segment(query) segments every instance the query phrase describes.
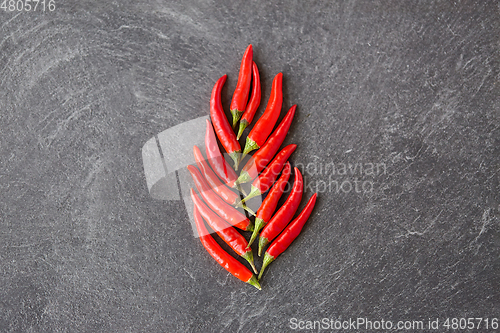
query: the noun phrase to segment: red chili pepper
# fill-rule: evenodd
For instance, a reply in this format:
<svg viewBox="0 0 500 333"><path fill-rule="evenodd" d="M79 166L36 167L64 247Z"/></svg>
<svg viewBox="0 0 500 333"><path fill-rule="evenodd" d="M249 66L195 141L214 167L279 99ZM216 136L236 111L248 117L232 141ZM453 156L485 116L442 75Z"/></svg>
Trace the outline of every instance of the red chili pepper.
<svg viewBox="0 0 500 333"><path fill-rule="evenodd" d="M255 273L256 270L251 249L247 249L248 243L244 237L225 221L218 216L211 210L207 207L194 191L192 188L190 191L192 199L195 205L199 210L201 214L214 231L220 236L222 240L226 243L239 255L249 262Z"/></svg>
<svg viewBox="0 0 500 333"><path fill-rule="evenodd" d="M255 62L253 62L252 71L253 80L252 87L252 91L250 99L243 114L241 119L238 133L237 138L239 140L243 132L247 126L251 123L258 108L260 104L261 98L261 90L260 77L259 73L258 68Z"/></svg>
<svg viewBox="0 0 500 333"><path fill-rule="evenodd" d="M250 192L244 199L242 199L238 205L242 203L247 201L252 198L266 192L274 182L283 167L284 164L292 153L293 153L297 146L296 144L291 144L282 149L276 156L267 168L256 178L252 184Z"/></svg>
<svg viewBox="0 0 500 333"><path fill-rule="evenodd" d="M277 152L284 140L292 122L296 109L296 105L293 105L287 113L278 127L265 143L249 160L241 170L237 183L242 184L253 180L265 167Z"/></svg>
<svg viewBox="0 0 500 333"><path fill-rule="evenodd" d="M303 210L295 220L291 222L281 235L280 234L267 250L264 255L263 264L258 278L260 279L266 267L279 256L282 252L286 250L293 241L300 233L305 223L309 217L314 207L316 200L317 194L315 193L310 199L307 204Z"/></svg>
<svg viewBox="0 0 500 333"><path fill-rule="evenodd" d="M282 231L292 219L301 201L303 190L303 178L298 168L294 168L295 176L294 184L291 193L285 202L261 232L259 240L259 256L261 255L262 249ZM258 224L256 219L255 223L256 227Z"/></svg>
<svg viewBox="0 0 500 333"><path fill-rule="evenodd" d="M266 109L247 137L245 147L241 159L242 159L251 151L260 148L265 142L267 138L273 129L276 122L279 117L282 105L282 73L278 73L275 77L272 84L271 93Z"/></svg>
<svg viewBox="0 0 500 333"><path fill-rule="evenodd" d="M223 75L216 83L212 91L210 102L210 116L215 129L216 134L226 151L234 161L235 165L235 169L238 169L239 159L241 151L241 147L227 119L222 106L221 99L221 91L228 75Z"/></svg>
<svg viewBox="0 0 500 333"><path fill-rule="evenodd" d="M199 193L200 193L204 200L213 211L231 225L245 231L253 231L253 223L244 215L236 209L226 203L213 191L211 189L202 175L196 167L190 164L187 168L191 174Z"/></svg>
<svg viewBox="0 0 500 333"><path fill-rule="evenodd" d="M240 196L232 191L232 190L223 184L221 182L212 170L204 158L200 150L196 145L193 148L194 157L199 169L210 187L213 190L226 202L231 205L236 205L240 200ZM251 215L255 216L255 212L254 212L247 206L242 204L242 207Z"/></svg>
<svg viewBox="0 0 500 333"><path fill-rule="evenodd" d="M196 145L193 148L194 157L198 167L207 181L210 187L226 202L232 205L237 204L240 200L240 196L234 192L229 188L222 183L212 170L204 158L200 150Z"/></svg>
<svg viewBox="0 0 500 333"><path fill-rule="evenodd" d="M206 131L205 140L206 152L208 160L212 168L222 181L230 187L233 187L237 178L236 172L232 169L224 158L220 151L213 129L210 123L207 118L206 123Z"/></svg>
<svg viewBox="0 0 500 333"><path fill-rule="evenodd" d="M255 226L248 246L250 246L258 235L261 228L264 227L271 217L275 210L279 200L284 190L289 178L291 169L289 161L288 161L283 169L282 174L278 180L273 186L258 210L255 221Z"/></svg>
<svg viewBox="0 0 500 333"><path fill-rule="evenodd" d="M247 104L248 96L250 89L252 75L253 51L252 45L249 45L246 50L244 54L241 62L239 75L237 85L234 93L232 99L230 106L230 110L233 117L233 127L235 127L237 123L244 111Z"/></svg>
<svg viewBox="0 0 500 333"><path fill-rule="evenodd" d="M246 267L233 257L226 252L221 247L208 232L199 211L195 205L194 208L194 218L201 243L210 255L225 269L234 276L241 280L254 286L261 291L261 288L254 274Z"/></svg>

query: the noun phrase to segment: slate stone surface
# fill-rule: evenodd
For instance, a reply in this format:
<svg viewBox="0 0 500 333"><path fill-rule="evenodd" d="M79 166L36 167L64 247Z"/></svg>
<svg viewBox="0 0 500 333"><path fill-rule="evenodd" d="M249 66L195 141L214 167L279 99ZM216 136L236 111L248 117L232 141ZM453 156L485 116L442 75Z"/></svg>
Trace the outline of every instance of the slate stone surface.
<svg viewBox="0 0 500 333"><path fill-rule="evenodd" d="M498 1L185 1L55 1L55 11L19 12L0 9L0 215L0 332L263 332L316 331L320 329L293 330L298 321L330 319L407 320L439 320L439 330L413 330L443 333L445 318L500 318L500 111L499 66L500 6ZM290 161L302 170L307 184L305 199L319 191L318 203L302 234L265 272L261 292L229 275L208 256L193 233L182 201L157 201L148 196L140 149L156 133L207 114L211 87L222 74L229 74L222 100L227 107L236 83L241 54L252 42L262 79L264 106L275 74L284 72L284 110L298 103L297 115L285 142L299 145ZM397 332L396 328L377 331Z"/></svg>

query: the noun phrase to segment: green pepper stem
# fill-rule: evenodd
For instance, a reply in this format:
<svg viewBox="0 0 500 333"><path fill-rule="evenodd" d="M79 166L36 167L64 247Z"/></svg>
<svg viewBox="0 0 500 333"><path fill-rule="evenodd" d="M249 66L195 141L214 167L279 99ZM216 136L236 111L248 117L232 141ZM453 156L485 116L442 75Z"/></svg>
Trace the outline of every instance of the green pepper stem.
<svg viewBox="0 0 500 333"><path fill-rule="evenodd" d="M252 185L250 193L244 198L241 201L242 204L247 201L257 196L261 195L261 191L256 187Z"/></svg>
<svg viewBox="0 0 500 333"><path fill-rule="evenodd" d="M240 123L239 130L237 136L237 140L239 140L244 131L249 124L249 122L245 119L244 119L240 121Z"/></svg>
<svg viewBox="0 0 500 333"><path fill-rule="evenodd" d="M251 209L244 203L243 202L241 207L247 211L250 215L255 216L256 216L256 213Z"/></svg>
<svg viewBox="0 0 500 333"><path fill-rule="evenodd" d="M247 196L247 194L241 186L241 183L237 180L236 180L233 185L232 188L233 188L237 189L241 194L242 192L244 196Z"/></svg>
<svg viewBox="0 0 500 333"><path fill-rule="evenodd" d="M240 256L247 260L250 264L254 272L257 274L257 271L254 262L253 256L253 252L250 250Z"/></svg>
<svg viewBox="0 0 500 333"><path fill-rule="evenodd" d="M260 258L263 249L269 242L268 238L260 236L259 241L258 255Z"/></svg>
<svg viewBox="0 0 500 333"><path fill-rule="evenodd" d="M264 256L263 263L261 270L259 274L258 279L260 280L265 269L270 263L274 261L275 258L268 254L268 252L266 252Z"/></svg>
<svg viewBox="0 0 500 333"><path fill-rule="evenodd" d="M247 137L244 150L242 156L241 155L241 160L250 152L256 149L260 148L260 147L255 141L248 137Z"/></svg>
<svg viewBox="0 0 500 333"><path fill-rule="evenodd" d="M243 111L240 111L236 109L234 110L230 110L230 111L232 115L233 120L232 127L234 130L236 127L236 123L237 125L238 121L243 113Z"/></svg>
<svg viewBox="0 0 500 333"><path fill-rule="evenodd" d="M255 220L255 224L252 236L251 237L247 247L249 248L254 241L258 235L259 231L264 227L266 223L263 219L259 218L256 218Z"/></svg>
<svg viewBox="0 0 500 333"><path fill-rule="evenodd" d="M240 174L236 182L239 184L241 184L249 182L251 180L252 180L249 174L246 170L243 170Z"/></svg>
<svg viewBox="0 0 500 333"><path fill-rule="evenodd" d="M250 221L248 226L247 227L245 231L249 231L253 232L254 228L254 223L251 221Z"/></svg>
<svg viewBox="0 0 500 333"><path fill-rule="evenodd" d="M252 277L246 282L252 285L258 289L259 290L261 290L261 287L255 275L252 274Z"/></svg>
<svg viewBox="0 0 500 333"><path fill-rule="evenodd" d="M236 151L229 153L229 155L234 162L234 169L237 170L238 170L240 158L240 155L241 151Z"/></svg>

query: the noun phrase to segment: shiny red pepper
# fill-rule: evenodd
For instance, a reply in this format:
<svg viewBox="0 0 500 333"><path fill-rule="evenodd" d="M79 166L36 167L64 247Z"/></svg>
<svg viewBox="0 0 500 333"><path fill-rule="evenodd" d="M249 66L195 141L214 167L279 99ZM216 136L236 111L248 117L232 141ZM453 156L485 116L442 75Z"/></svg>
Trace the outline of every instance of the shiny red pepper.
<svg viewBox="0 0 500 333"><path fill-rule="evenodd" d="M259 240L259 257L262 252L262 249L280 233L292 219L301 202L303 190L303 178L298 168L294 168L295 176L294 184L291 193L285 202L261 232ZM257 219L255 223L257 227Z"/></svg>
<svg viewBox="0 0 500 333"><path fill-rule="evenodd" d="M239 160L241 151L241 147L227 119L222 106L221 99L221 94L222 88L228 75L223 75L216 83L212 91L210 102L210 116L215 129L216 134L226 151L234 161L235 165L235 169L238 169Z"/></svg>
<svg viewBox="0 0 500 333"><path fill-rule="evenodd" d="M245 231L253 231L253 223L244 215L236 209L223 201L210 187L198 169L194 165L189 165L187 168L191 175L198 190L204 200L213 211L231 225Z"/></svg>
<svg viewBox="0 0 500 333"><path fill-rule="evenodd" d="M230 106L230 110L233 117L233 127L235 127L237 123L244 111L247 104L248 96L249 94L252 76L253 50L252 45L249 45L246 50L244 54L241 62L239 75L237 85L234 93L232 99Z"/></svg>
<svg viewBox="0 0 500 333"><path fill-rule="evenodd" d="M231 187L235 186L235 182L237 178L236 172L229 165L221 153L212 127L210 123L207 118L206 123L206 129L205 142L207 158L212 168L219 177L227 186Z"/></svg>
<svg viewBox="0 0 500 333"><path fill-rule="evenodd" d="M280 234L267 250L264 256L263 263L260 273L258 278L260 279L266 267L273 261L283 252L284 252L293 241L300 233L303 227L310 215L314 207L317 196L316 192L310 199L307 204L303 210L295 220L291 222L281 235Z"/></svg>
<svg viewBox="0 0 500 333"><path fill-rule="evenodd" d="M234 276L242 281L251 284L261 291L261 288L254 274L246 267L226 252L221 247L208 232L204 224L200 213L196 206L194 206L194 218L201 243L209 254L225 269Z"/></svg>
<svg viewBox="0 0 500 333"><path fill-rule="evenodd" d="M221 199L231 205L236 205L240 200L240 196L234 192L222 183L212 170L204 158L200 150L197 146L193 146L193 151L196 163L204 178L207 182L211 189L215 191ZM255 212L253 212L246 204L241 206L251 215L255 216Z"/></svg>
<svg viewBox="0 0 500 333"><path fill-rule="evenodd" d="M237 182L241 184L251 181L263 170L276 153L283 142L289 129L296 111L296 105L293 105L282 120L278 127L265 143L249 160L242 169L238 178Z"/></svg>
<svg viewBox="0 0 500 333"><path fill-rule="evenodd" d="M258 235L260 229L266 225L266 224L271 218L275 210L279 200L287 184L290 175L291 167L289 162L287 162L284 167L281 175L277 182L273 186L267 195L265 199L261 205L257 213L255 221L255 226L248 246L250 246Z"/></svg>
<svg viewBox="0 0 500 333"><path fill-rule="evenodd" d="M245 146L241 160L251 151L260 148L265 142L267 138L272 131L276 122L279 117L282 105L282 73L278 73L274 78L271 90L271 94L266 109L253 128L247 137Z"/></svg>
<svg viewBox="0 0 500 333"><path fill-rule="evenodd" d="M260 77L257 65L253 61L252 74L253 79L252 86L252 91L251 96L247 105L245 111L242 116L240 122L239 130L237 135L237 139L239 140L243 132L246 128L252 121L257 110L260 104L261 98L261 90Z"/></svg>
<svg viewBox="0 0 500 333"><path fill-rule="evenodd" d="M295 150L297 146L296 144L291 144L282 149L276 156L266 169L256 178L252 184L250 192L240 203L245 202L254 197L266 192L274 182L276 178L281 171L285 162L286 162L289 157Z"/></svg>
<svg viewBox="0 0 500 333"><path fill-rule="evenodd" d="M203 217L214 231L220 236L223 241L227 244L239 255L249 262L255 273L256 270L251 249L247 249L248 243L244 237L229 224L218 216L209 208L205 204L191 188L190 193L193 201Z"/></svg>
<svg viewBox="0 0 500 333"><path fill-rule="evenodd" d="M229 188L222 183L212 170L204 158L200 150L196 145L193 148L194 157L198 167L209 185L223 200L229 204L234 205L240 201L240 196L234 192Z"/></svg>

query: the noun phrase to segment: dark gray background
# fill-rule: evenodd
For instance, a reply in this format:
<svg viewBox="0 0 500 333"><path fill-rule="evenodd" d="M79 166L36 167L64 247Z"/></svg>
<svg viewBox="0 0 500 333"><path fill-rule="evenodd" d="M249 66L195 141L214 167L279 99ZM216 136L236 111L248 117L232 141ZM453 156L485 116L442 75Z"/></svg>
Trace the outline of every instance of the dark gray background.
<svg viewBox="0 0 500 333"><path fill-rule="evenodd" d="M495 1L350 1L328 2L285 1L268 3L248 1L114 1L107 4L57 0L55 12L19 13L0 11L0 108L1 134L0 215L0 332L287 332L290 319L312 320L366 317L373 320L423 320L452 317L500 317L500 200L499 3ZM154 201L147 192L141 157L141 146L152 136L172 126L208 114L208 102L212 86L223 73L229 75L223 94L226 108L234 89L242 53L250 42L261 74L265 107L274 74L284 72L284 112L293 104L298 104L297 115L285 142L298 144L292 163L386 163L387 172L376 175L333 175L331 179L372 181L372 193L322 192L307 226L291 247L268 268L259 291L229 275L210 258L193 235L183 203ZM306 179L317 184L331 175L303 172ZM309 186L304 195L308 199L314 191Z"/></svg>

